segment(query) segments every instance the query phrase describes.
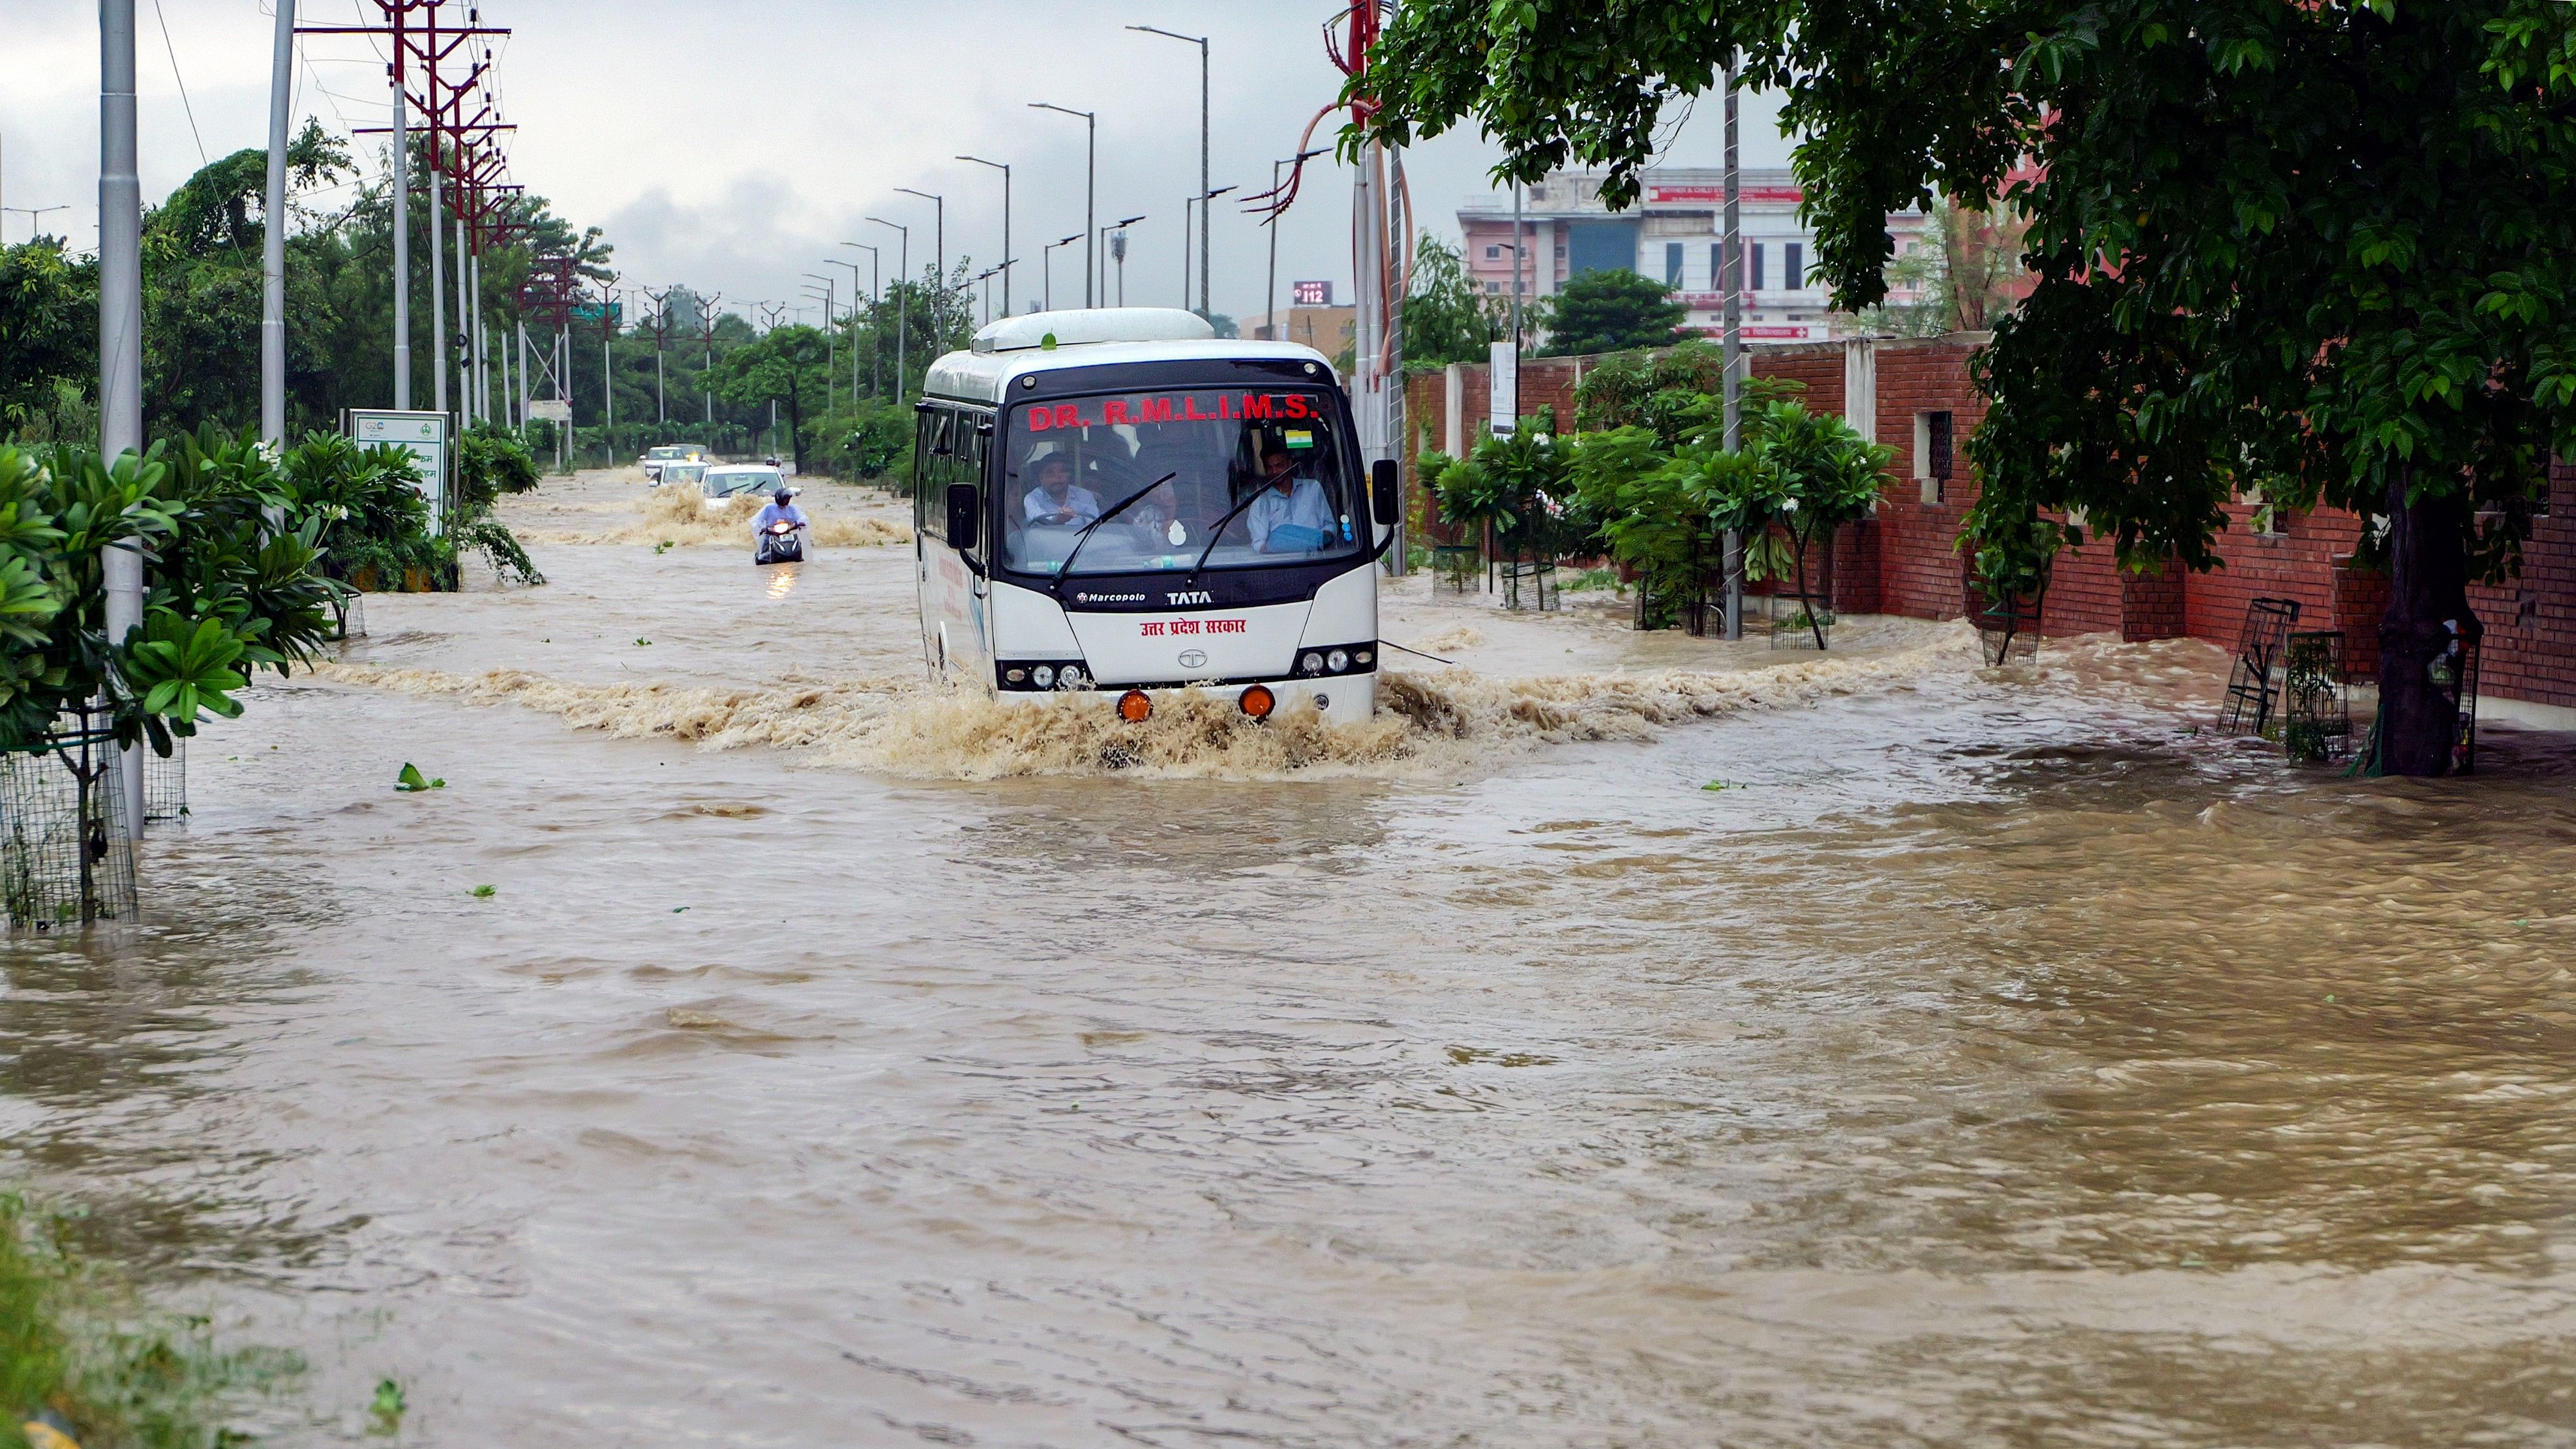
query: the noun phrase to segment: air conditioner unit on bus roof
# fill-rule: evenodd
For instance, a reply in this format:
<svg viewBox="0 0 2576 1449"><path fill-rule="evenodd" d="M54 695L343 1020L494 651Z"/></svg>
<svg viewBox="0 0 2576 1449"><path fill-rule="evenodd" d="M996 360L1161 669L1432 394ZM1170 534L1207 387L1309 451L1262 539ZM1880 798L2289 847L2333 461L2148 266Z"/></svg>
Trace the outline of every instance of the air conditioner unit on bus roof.
<svg viewBox="0 0 2576 1449"><path fill-rule="evenodd" d="M1038 312L1000 319L979 330L972 339L972 351L981 354L1045 348L1050 336L1057 347L1092 344L1211 340L1215 334L1209 322L1183 309L1136 307Z"/></svg>

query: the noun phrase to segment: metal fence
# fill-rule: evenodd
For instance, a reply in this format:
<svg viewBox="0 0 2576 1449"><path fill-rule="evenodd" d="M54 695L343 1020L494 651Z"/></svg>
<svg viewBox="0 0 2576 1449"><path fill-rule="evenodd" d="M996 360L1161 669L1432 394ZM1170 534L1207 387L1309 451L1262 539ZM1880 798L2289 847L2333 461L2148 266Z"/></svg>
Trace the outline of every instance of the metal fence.
<svg viewBox="0 0 2576 1449"><path fill-rule="evenodd" d="M45 743L0 751L0 888L13 929L47 931L134 918L137 910L135 863L124 816L123 792L116 785L117 745L100 712L67 713Z"/></svg>

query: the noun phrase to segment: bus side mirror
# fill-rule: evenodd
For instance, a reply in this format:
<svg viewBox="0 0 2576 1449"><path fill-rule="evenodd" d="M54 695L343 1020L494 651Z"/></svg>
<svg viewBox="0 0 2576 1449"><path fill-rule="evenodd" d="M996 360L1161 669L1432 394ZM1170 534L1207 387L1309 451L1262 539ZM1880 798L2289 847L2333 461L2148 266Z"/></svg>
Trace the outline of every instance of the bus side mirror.
<svg viewBox="0 0 2576 1449"><path fill-rule="evenodd" d="M1380 527L1393 527L1401 520L1401 505L1399 465L1392 459L1381 459L1372 464L1370 476L1374 519Z"/></svg>
<svg viewBox="0 0 2576 1449"><path fill-rule="evenodd" d="M978 506L978 489L973 484L956 484L949 487L946 494L946 536L951 546L962 551L972 551L977 543L979 531Z"/></svg>

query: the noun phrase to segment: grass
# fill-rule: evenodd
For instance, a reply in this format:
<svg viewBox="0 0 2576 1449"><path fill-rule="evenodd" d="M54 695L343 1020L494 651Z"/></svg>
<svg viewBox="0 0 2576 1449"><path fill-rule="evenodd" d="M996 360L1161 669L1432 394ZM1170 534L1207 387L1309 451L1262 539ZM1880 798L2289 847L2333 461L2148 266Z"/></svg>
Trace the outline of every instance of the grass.
<svg viewBox="0 0 2576 1449"><path fill-rule="evenodd" d="M72 1217L42 1210L17 1193L0 1193L0 1449L19 1449L28 1442L22 1424L42 1421L88 1449L223 1449L252 1441L226 1424L226 1405L249 1393L274 1390L303 1371L299 1356L272 1350L221 1348L205 1318L145 1311L128 1290L77 1250Z"/></svg>
<svg viewBox="0 0 2576 1449"><path fill-rule="evenodd" d="M1615 570L1608 568L1594 568L1584 570L1560 586L1564 591L1571 592L1601 590L1624 591Z"/></svg>

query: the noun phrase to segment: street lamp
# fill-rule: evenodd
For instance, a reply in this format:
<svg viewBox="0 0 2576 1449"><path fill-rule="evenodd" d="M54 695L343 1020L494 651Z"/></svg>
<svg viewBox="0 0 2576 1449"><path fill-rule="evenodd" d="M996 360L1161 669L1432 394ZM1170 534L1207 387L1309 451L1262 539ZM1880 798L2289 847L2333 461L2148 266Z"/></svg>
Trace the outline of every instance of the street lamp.
<svg viewBox="0 0 2576 1449"><path fill-rule="evenodd" d="M841 245L868 251L871 256L871 276L869 294L872 306L881 300L880 286L881 278L879 253L877 247L845 240ZM878 390L875 369L877 346L872 332L870 351L870 394L875 394ZM855 263L848 263L853 269L855 290L856 281ZM854 359L854 386L855 390L855 363Z"/></svg>
<svg viewBox="0 0 2576 1449"><path fill-rule="evenodd" d="M1011 166L970 155L959 155L956 159L986 166L1002 172L1004 199L1002 242L1002 257L999 264L1003 285L1003 311L1006 316L1011 313L1011 269L1014 264L1011 252Z"/></svg>
<svg viewBox="0 0 2576 1449"><path fill-rule="evenodd" d="M1051 296L1051 254L1053 250L1070 244L1074 241L1087 239L1088 232L1065 237L1042 247L1043 303L1045 310L1052 311Z"/></svg>
<svg viewBox="0 0 2576 1449"><path fill-rule="evenodd" d="M1085 119L1087 126L1086 199L1086 224L1083 235L1086 240L1085 307L1093 307L1092 282L1095 260L1089 241L1092 229L1096 223L1096 115L1092 112L1076 110L1048 103L1030 103L1031 108L1044 109Z"/></svg>
<svg viewBox="0 0 2576 1449"><path fill-rule="evenodd" d="M837 369L834 305L836 280L824 274L802 274L810 280L823 282L821 297L824 310L824 329L827 335L827 412L831 409ZM808 296L812 296L815 290L810 285L803 289Z"/></svg>
<svg viewBox="0 0 2576 1449"><path fill-rule="evenodd" d="M855 263L828 258L825 264L846 266L852 273L853 302L844 314L842 320L852 330L853 344L852 395L855 408L861 395L858 377L858 343L856 322L859 299L861 295L858 279L858 269Z"/></svg>
<svg viewBox="0 0 2576 1449"><path fill-rule="evenodd" d="M29 214L31 227L30 242L34 240L39 233L41 224L41 216L51 211L72 209L66 204L35 208L22 208L14 207L0 208L0 213Z"/></svg>
<svg viewBox="0 0 2576 1449"><path fill-rule="evenodd" d="M947 286L944 246L944 198L939 195L905 187L896 187L898 192L934 201L935 229L936 280L930 307L934 338L943 346L945 338L944 315Z"/></svg>
<svg viewBox="0 0 2576 1449"><path fill-rule="evenodd" d="M1268 274L1265 286L1265 307L1271 341L1285 340L1280 323L1276 303L1276 271L1278 226L1282 211L1278 199L1281 183L1281 167L1301 165L1306 160L1328 153L1329 148L1316 148L1303 151L1285 161L1274 161L1274 184L1270 194L1272 210L1266 224L1270 229Z"/></svg>
<svg viewBox="0 0 2576 1449"><path fill-rule="evenodd" d="M1190 258L1187 235L1187 222L1190 206L1195 203L1201 207L1202 230L1204 235L1206 220L1206 203L1216 197L1237 190L1235 184L1202 193L1196 198L1185 198L1183 263L1183 310L1189 310ZM1206 315L1204 278L1202 278L1202 305L1198 310L1202 316Z"/></svg>
<svg viewBox="0 0 2576 1449"><path fill-rule="evenodd" d="M865 221L897 230L901 237L899 256L899 276L897 296L898 316L898 373L895 400L899 403L907 385L907 368L906 357L910 283L903 279L908 276L908 228L873 216L867 216Z"/></svg>
<svg viewBox="0 0 2576 1449"><path fill-rule="evenodd" d="M1210 180L1209 68L1209 40L1205 37L1194 37L1148 25L1128 25L1128 30L1177 39L1200 47L1202 66L1202 144L1201 190L1203 195L1215 194L1207 191ZM1208 273L1209 237L1209 218L1203 210L1200 221L1200 312L1205 315L1209 310L1210 291ZM1187 238L1185 229L1184 248L1186 252Z"/></svg>

